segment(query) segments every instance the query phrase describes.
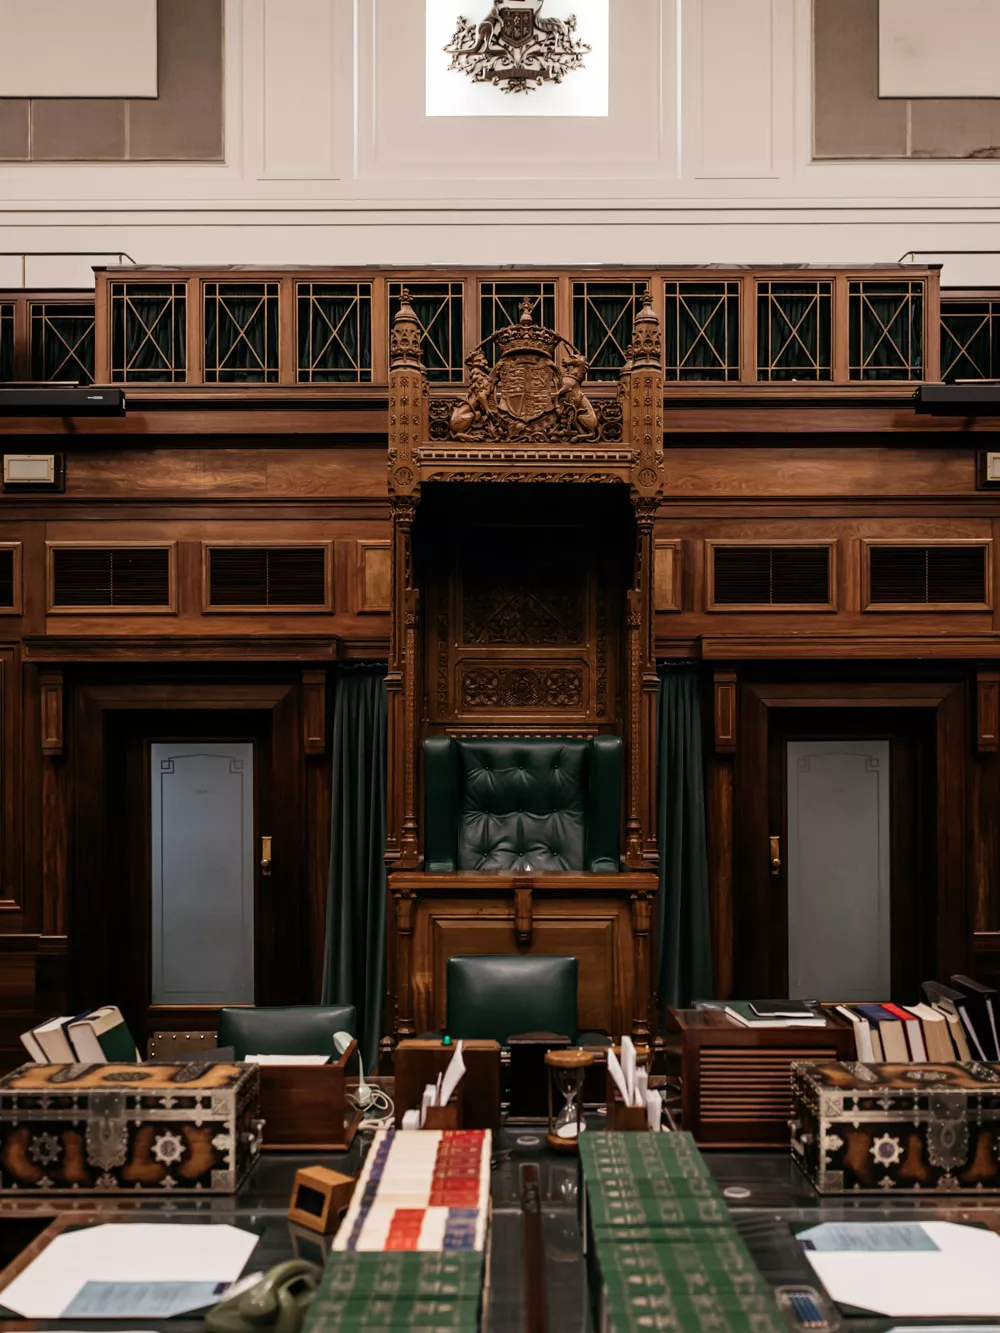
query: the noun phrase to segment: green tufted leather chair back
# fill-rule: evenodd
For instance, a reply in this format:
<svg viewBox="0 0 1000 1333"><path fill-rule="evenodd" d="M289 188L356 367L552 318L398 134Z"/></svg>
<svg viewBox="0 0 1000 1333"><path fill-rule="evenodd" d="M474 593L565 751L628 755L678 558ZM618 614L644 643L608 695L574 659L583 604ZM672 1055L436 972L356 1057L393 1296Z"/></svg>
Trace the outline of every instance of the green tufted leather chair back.
<svg viewBox="0 0 1000 1333"><path fill-rule="evenodd" d="M446 977L447 1032L455 1039L490 1039L505 1043L511 1035L528 1032L547 1032L567 1036L572 1041L577 1040L577 1008L578 960L575 956L505 955L457 956L448 959Z"/></svg>
<svg viewBox="0 0 1000 1333"><path fill-rule="evenodd" d="M235 1060L243 1060L248 1054L313 1055L327 1054L336 1059L333 1041L333 1032L346 1031L357 1036L356 1011L354 1005L331 1005L325 1006L253 1007L222 1007L218 1019L218 1045L235 1047Z"/></svg>
<svg viewBox="0 0 1000 1333"><path fill-rule="evenodd" d="M619 737L596 737L591 740L548 738L507 739L439 736L425 740L425 868L431 872L510 870L528 865L536 871L618 871L621 785L621 743Z"/></svg>

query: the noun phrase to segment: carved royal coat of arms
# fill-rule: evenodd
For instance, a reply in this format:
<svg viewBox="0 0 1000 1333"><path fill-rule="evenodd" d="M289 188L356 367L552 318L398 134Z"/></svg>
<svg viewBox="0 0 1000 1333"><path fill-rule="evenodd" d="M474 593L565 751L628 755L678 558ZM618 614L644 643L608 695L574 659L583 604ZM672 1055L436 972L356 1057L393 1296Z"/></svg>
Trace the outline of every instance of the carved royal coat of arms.
<svg viewBox="0 0 1000 1333"><path fill-rule="evenodd" d="M584 442L598 439L600 425L597 413L582 387L589 365L580 352L557 333L533 323L531 298L524 298L519 322L499 330L488 340L497 350L496 364L491 367L481 345L467 359L469 390L467 396L453 408L449 425L451 438L469 442L505 441L530 442ZM561 347L561 362L555 357Z"/></svg>
<svg viewBox="0 0 1000 1333"><path fill-rule="evenodd" d="M565 19L539 17L544 0L496 0L486 18L477 23L461 16L451 44L443 49L453 57L449 69L466 73L476 82L490 82L509 93L526 92L548 81L561 83L567 73L582 67L585 55L592 49L576 37L577 16L571 14Z"/></svg>

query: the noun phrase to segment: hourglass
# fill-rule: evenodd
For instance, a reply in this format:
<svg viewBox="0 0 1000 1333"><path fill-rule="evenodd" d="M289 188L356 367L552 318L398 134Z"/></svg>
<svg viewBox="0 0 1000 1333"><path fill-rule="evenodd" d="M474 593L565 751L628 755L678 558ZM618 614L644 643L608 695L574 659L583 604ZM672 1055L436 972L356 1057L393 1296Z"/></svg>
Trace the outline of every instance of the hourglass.
<svg viewBox="0 0 1000 1333"><path fill-rule="evenodd" d="M569 1152L576 1151L579 1136L585 1128L583 1117L582 1092L586 1069L593 1064L593 1053L578 1048L549 1050L545 1055L548 1081L548 1146L558 1151ZM556 1112L556 1093L563 1102L562 1109Z"/></svg>

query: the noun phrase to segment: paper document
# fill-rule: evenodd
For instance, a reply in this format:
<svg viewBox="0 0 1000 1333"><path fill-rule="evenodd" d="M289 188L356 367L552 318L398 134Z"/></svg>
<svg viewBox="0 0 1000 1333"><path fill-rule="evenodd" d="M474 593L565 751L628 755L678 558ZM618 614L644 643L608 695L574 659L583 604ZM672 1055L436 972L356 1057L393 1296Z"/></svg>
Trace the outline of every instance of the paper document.
<svg viewBox="0 0 1000 1333"><path fill-rule="evenodd" d="M456 1046L455 1051L443 1076L440 1093L440 1106L447 1106L465 1072L464 1058L462 1052L463 1043L459 1041Z"/></svg>
<svg viewBox="0 0 1000 1333"><path fill-rule="evenodd" d="M608 1070L625 1104L629 1105L629 1097L624 1075L618 1059L613 1049L609 1047L607 1051L607 1064Z"/></svg>
<svg viewBox="0 0 1000 1333"><path fill-rule="evenodd" d="M630 1036L623 1036L621 1042L621 1066L626 1087L625 1102L628 1106L634 1105L635 1097L636 1051Z"/></svg>
<svg viewBox="0 0 1000 1333"><path fill-rule="evenodd" d="M330 1063L331 1057L327 1055L287 1054L255 1054L245 1056L245 1062L271 1066L321 1066Z"/></svg>
<svg viewBox="0 0 1000 1333"><path fill-rule="evenodd" d="M809 1229L797 1235L810 1263L833 1302L892 1317L955 1317L988 1318L1000 1312L1000 1235L985 1228L948 1222L929 1221L922 1223L836 1223L832 1230L840 1233L840 1248L826 1248L838 1243L836 1235L829 1234L829 1224ZM876 1234L884 1228L884 1240Z"/></svg>
<svg viewBox="0 0 1000 1333"><path fill-rule="evenodd" d="M177 1223L169 1224L126 1223L97 1225L58 1236L0 1293L0 1303L26 1319L57 1319L69 1316L127 1318L154 1316L149 1304L158 1298L142 1294L152 1284L173 1288L173 1293L161 1292L160 1297L173 1308L194 1309L205 1303L202 1297L208 1286L219 1292L208 1299L212 1304L240 1275L259 1240L255 1234L227 1225ZM187 1291L193 1304L178 1305L184 1298L176 1289L197 1284L198 1291Z"/></svg>

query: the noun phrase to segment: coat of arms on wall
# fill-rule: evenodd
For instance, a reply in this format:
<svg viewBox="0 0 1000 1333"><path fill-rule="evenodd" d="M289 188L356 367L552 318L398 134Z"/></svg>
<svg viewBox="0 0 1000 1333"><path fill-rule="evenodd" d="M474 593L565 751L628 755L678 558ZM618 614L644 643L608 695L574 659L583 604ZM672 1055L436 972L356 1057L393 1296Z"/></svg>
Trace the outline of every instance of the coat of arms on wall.
<svg viewBox="0 0 1000 1333"><path fill-rule="evenodd" d="M557 333L533 323L531 298L524 298L519 323L498 330L467 358L470 388L466 398L453 407L449 425L451 438L471 442L501 441L536 442L597 440L600 427L598 415L582 387L589 365L581 353ZM498 353L496 363L491 367L482 347L491 343ZM561 348L561 362L555 354Z"/></svg>
<svg viewBox="0 0 1000 1333"><path fill-rule="evenodd" d="M490 82L509 93L530 91L548 81L560 83L568 72L582 67L585 56L591 47L576 37L577 16L571 15L564 19L539 17L544 0L496 0L486 18L477 23L461 16L451 44L443 49L453 57L450 69L465 72L476 82Z"/></svg>

